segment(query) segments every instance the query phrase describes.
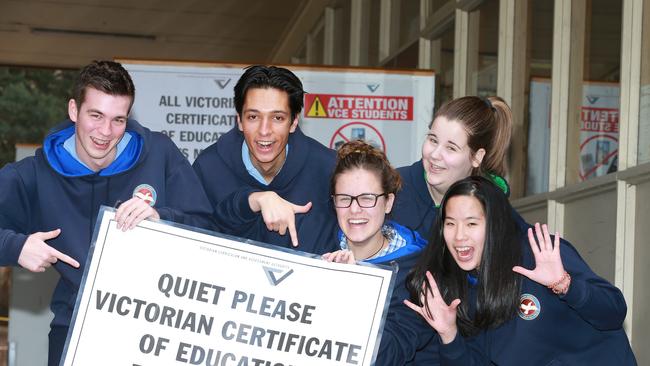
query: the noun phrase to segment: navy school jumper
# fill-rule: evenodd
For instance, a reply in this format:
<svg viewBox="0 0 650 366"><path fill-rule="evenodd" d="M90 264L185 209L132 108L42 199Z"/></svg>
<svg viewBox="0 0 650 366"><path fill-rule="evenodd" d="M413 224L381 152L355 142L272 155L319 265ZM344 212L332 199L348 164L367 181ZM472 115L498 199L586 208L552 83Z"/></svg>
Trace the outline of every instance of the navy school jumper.
<svg viewBox="0 0 650 366"><path fill-rule="evenodd" d="M313 206L310 211L304 214L296 214L296 226L299 244L297 250L317 254L330 252L338 249L335 235L336 219L329 191L329 180L335 164L335 153L315 140L303 134L299 127L288 136L289 151L284 165L268 186L263 185L249 174L242 160L243 133L236 126L224 135L214 144L205 149L194 162L194 168L203 185L213 209L215 220L221 232L232 235L293 249L289 232L284 235L268 230L260 212L255 213L249 208L248 197L251 193L261 191L274 191L282 198L294 204L303 205L311 201Z"/></svg>
<svg viewBox="0 0 650 366"><path fill-rule="evenodd" d="M440 345L438 336L422 352L418 352L416 365L523 365L618 365L631 366L637 364L622 326L627 308L622 294L619 289L597 275L591 270L571 244L562 239L560 252L565 269L572 277L570 288L566 295L558 296L544 286L521 275L522 280L519 311L507 322L496 328L481 332L478 336L466 339L459 334L449 345ZM536 265L526 236L522 235L521 241L524 267L531 269ZM477 284L470 288L470 298L466 300L470 307L470 313L474 312Z"/></svg>
<svg viewBox="0 0 650 366"><path fill-rule="evenodd" d="M113 206L119 201L123 202L133 197L138 186L147 188L155 199L154 206L162 219L205 228L211 228L211 209L200 183L187 161L168 137L143 127L134 120L128 120L126 131L132 137L122 154L108 167L98 172L94 172L82 165L64 149L63 142L74 134L74 124L68 120L52 130L34 156L4 166L0 171L0 255L0 265L16 265L27 237L34 232L43 232L61 228L61 234L56 238L48 241L48 245L77 260L82 266L76 269L60 261L52 265L61 276L53 295L51 306L54 316L51 326L69 326L85 265L98 211L101 205Z"/></svg>
<svg viewBox="0 0 650 366"><path fill-rule="evenodd" d="M427 187L427 183L424 177L424 169L422 159L409 166L401 167L397 169L403 180L403 186L399 193L396 197L392 212L392 218L397 222L418 232L420 236L428 240L430 235L430 230L437 214L438 209L432 199Z"/></svg>
<svg viewBox="0 0 650 366"><path fill-rule="evenodd" d="M438 212L438 208L431 197L426 180L424 176L425 172L422 159L409 166L401 167L397 169L403 180L403 186L396 198L393 208L392 215L393 219L403 225L417 231L424 238L428 240L430 236L430 231L437 216ZM506 180L496 175L489 175L485 177L490 179L494 182L499 181L498 185L508 197L511 191ZM518 224L523 227L527 227L525 220L517 213L513 209L513 215Z"/></svg>

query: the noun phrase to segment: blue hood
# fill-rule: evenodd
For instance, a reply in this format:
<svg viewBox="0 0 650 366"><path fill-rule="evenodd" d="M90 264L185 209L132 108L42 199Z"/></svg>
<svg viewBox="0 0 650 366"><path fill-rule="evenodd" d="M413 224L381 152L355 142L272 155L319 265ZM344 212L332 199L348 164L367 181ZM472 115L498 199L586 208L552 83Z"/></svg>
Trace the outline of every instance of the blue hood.
<svg viewBox="0 0 650 366"><path fill-rule="evenodd" d="M67 177L78 177L96 174L95 172L85 166L75 159L64 147L64 142L75 133L75 126L72 121L69 120L54 128L50 134L45 138L43 146L43 151L46 158L51 167L58 173ZM127 121L127 133L132 137L123 152L107 167L97 172L101 176L111 176L131 169L140 159L142 152L144 139L141 133L136 132L142 127L134 120Z"/></svg>

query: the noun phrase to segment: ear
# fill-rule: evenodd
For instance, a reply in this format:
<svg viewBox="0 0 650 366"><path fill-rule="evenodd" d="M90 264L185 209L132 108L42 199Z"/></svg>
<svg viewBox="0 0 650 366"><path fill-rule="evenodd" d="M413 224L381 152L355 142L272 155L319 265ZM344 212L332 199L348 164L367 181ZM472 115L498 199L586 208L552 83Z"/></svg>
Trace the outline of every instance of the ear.
<svg viewBox="0 0 650 366"><path fill-rule="evenodd" d="M237 116L237 123L239 131L242 131L243 133L243 128L241 120L241 117L238 113Z"/></svg>
<svg viewBox="0 0 650 366"><path fill-rule="evenodd" d="M472 165L474 168L478 168L481 164L484 157L486 153L485 149L481 148L476 151L472 158Z"/></svg>
<svg viewBox="0 0 650 366"><path fill-rule="evenodd" d="M76 123L77 121L78 114L78 110L75 99L70 99L68 103L68 113L70 120L71 120Z"/></svg>
<svg viewBox="0 0 650 366"><path fill-rule="evenodd" d="M295 132L296 129L298 125L299 117L297 114L296 116L292 122L290 128L289 132L291 133Z"/></svg>
<svg viewBox="0 0 650 366"><path fill-rule="evenodd" d="M392 210L393 204L394 204L395 194L393 193L389 193L386 197L386 201L385 214L389 214Z"/></svg>

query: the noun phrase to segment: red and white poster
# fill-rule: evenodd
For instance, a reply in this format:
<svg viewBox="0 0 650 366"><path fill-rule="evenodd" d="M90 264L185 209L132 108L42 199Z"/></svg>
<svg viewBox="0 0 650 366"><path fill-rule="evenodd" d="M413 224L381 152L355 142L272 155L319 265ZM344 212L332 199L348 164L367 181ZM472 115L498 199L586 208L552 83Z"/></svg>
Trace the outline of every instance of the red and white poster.
<svg viewBox="0 0 650 366"><path fill-rule="evenodd" d="M346 69L298 66L287 66L300 78L306 91L300 125L304 133L329 147L336 148L346 141L361 139L385 151L392 164L399 166L409 165L420 158L421 146L433 115L434 101L434 73L430 71L401 71L353 68ZM231 64L197 64L127 60L120 60L130 73L136 85L137 93L132 116L150 129L165 132L175 143L191 163L202 150L214 143L224 134L234 127L237 121L233 97L233 88L247 65Z"/></svg>

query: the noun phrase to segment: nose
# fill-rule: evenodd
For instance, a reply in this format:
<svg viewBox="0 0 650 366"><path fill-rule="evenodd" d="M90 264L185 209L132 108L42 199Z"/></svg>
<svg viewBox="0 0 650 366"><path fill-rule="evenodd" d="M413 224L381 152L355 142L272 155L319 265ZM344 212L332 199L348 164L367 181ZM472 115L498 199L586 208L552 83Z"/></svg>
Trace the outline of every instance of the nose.
<svg viewBox="0 0 650 366"><path fill-rule="evenodd" d="M263 118L260 125L259 132L261 135L265 136L270 134L271 132L271 126L272 122L270 118Z"/></svg>
<svg viewBox="0 0 650 366"><path fill-rule="evenodd" d="M466 237L464 230L462 225L456 225L455 228L455 238L457 241L461 241L465 239Z"/></svg>
<svg viewBox="0 0 650 366"><path fill-rule="evenodd" d="M350 211L354 213L358 213L362 211L362 209L359 205L357 199L355 199L351 202Z"/></svg>
<svg viewBox="0 0 650 366"><path fill-rule="evenodd" d="M110 120L106 119L103 119L100 123L98 130L102 135L106 136L110 136L112 131L112 128Z"/></svg>
<svg viewBox="0 0 650 366"><path fill-rule="evenodd" d="M442 145L439 144L433 148L430 155L432 159L439 160L441 156L441 149L443 148Z"/></svg>

